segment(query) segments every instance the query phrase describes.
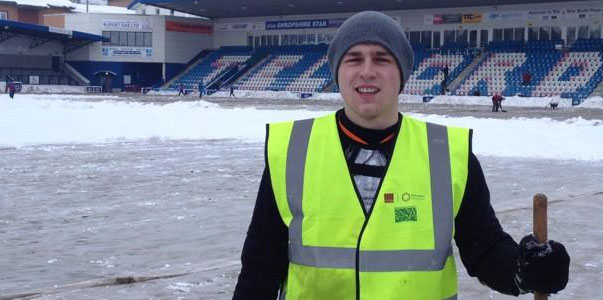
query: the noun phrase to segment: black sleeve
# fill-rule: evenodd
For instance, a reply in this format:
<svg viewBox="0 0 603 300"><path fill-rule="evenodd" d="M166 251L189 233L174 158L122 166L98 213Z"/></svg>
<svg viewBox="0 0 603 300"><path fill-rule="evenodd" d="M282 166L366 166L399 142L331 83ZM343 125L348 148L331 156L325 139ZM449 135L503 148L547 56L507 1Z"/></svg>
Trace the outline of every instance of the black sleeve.
<svg viewBox="0 0 603 300"><path fill-rule="evenodd" d="M490 194L479 161L472 152L469 159L469 168L466 188L463 200L455 220L455 233L454 238L459 249L460 257L470 276L476 277L483 283L495 290L504 294L518 295L519 292L514 282L514 277L517 270L518 244L502 228L490 203Z"/></svg>
<svg viewBox="0 0 603 300"><path fill-rule="evenodd" d="M288 231L279 214L271 184L268 167L263 173L257 198L251 221L243 248L241 259L242 267L234 293L233 300L251 300L255 299L262 300L276 299L281 284L286 276L288 265Z"/></svg>

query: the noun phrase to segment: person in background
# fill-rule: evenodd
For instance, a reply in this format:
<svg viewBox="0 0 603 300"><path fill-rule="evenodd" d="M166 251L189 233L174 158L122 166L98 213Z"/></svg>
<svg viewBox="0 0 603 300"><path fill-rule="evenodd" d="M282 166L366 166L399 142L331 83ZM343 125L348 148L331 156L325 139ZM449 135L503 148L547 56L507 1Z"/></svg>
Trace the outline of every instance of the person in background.
<svg viewBox="0 0 603 300"><path fill-rule="evenodd" d="M446 93L446 83L447 85L446 79L443 79L441 82L440 90L440 94L443 95L447 94Z"/></svg>
<svg viewBox="0 0 603 300"><path fill-rule="evenodd" d="M502 112L508 112L502 108L502 101L503 101L507 98L503 97L505 96L499 95L499 99L498 97L497 102L498 109Z"/></svg>
<svg viewBox="0 0 603 300"><path fill-rule="evenodd" d="M200 98L202 98L203 94L204 94L205 88L203 80L201 80L198 85L199 97Z"/></svg>
<svg viewBox="0 0 603 300"><path fill-rule="evenodd" d="M441 89L440 93L441 95L445 95L446 93L446 88L448 81L449 69L448 65L445 65L441 70L444 76L443 80L441 82Z"/></svg>
<svg viewBox="0 0 603 300"><path fill-rule="evenodd" d="M186 92L184 88L184 84L182 83L180 83L179 86L179 92L178 96L186 95Z"/></svg>
<svg viewBox="0 0 603 300"><path fill-rule="evenodd" d="M327 52L328 63L343 100L343 109L317 118L268 124L266 132L266 163L241 257L242 267L233 296L234 300L269 300L278 299L297 300L348 299L371 300L414 299L457 299L457 273L452 252L452 240L456 241L461 259L469 274L496 291L515 296L533 291L556 293L567 285L570 258L563 244L553 241L538 245L531 234L524 237L519 245L502 228L490 203L489 191L478 159L472 152L472 133L470 129L434 124L400 113L398 98L412 71L414 53L399 23L383 13L367 11L353 15L340 26Z"/></svg>
<svg viewBox="0 0 603 300"><path fill-rule="evenodd" d="M449 69L448 65L445 65L441 70L444 76L445 81L446 80L448 79Z"/></svg>
<svg viewBox="0 0 603 300"><path fill-rule="evenodd" d="M502 109L502 102L504 99L504 97L499 94L494 94L492 97L492 104L493 102L492 112L498 112L499 110L499 108L502 112L506 112Z"/></svg>
<svg viewBox="0 0 603 300"><path fill-rule="evenodd" d="M526 86L531 84L532 75L531 74L529 71L525 71L522 75L522 85Z"/></svg>
<svg viewBox="0 0 603 300"><path fill-rule="evenodd" d="M237 98L236 97L234 93L235 87L236 86L232 85L230 87L230 96L228 97L233 97Z"/></svg>
<svg viewBox="0 0 603 300"><path fill-rule="evenodd" d="M9 92L9 96L12 100L13 99L16 92L16 85L13 80L6 76L6 80L5 93Z"/></svg>

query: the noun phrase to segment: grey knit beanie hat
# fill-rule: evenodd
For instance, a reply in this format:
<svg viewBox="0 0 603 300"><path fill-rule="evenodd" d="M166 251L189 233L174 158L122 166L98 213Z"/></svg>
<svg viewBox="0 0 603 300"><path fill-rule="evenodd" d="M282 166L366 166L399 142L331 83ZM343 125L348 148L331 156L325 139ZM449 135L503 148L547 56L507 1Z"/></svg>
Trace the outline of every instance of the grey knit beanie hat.
<svg viewBox="0 0 603 300"><path fill-rule="evenodd" d="M414 53L400 25L390 17L382 13L374 11L366 11L356 14L345 21L338 30L328 49L328 61L334 81L339 86L337 74L341 60L345 53L353 46L360 43L376 43L388 49L395 58L399 67L401 76L401 82L400 93L411 73L414 62Z"/></svg>

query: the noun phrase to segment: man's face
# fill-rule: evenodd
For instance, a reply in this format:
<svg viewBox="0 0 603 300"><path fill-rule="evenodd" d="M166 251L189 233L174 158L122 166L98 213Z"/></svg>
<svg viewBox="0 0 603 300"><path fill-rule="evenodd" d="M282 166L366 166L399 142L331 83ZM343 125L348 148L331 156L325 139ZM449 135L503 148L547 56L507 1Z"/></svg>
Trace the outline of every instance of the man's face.
<svg viewBox="0 0 603 300"><path fill-rule="evenodd" d="M344 100L344 110L348 118L355 123L366 128L377 129L383 129L396 123L398 118L398 96L401 84L401 76L395 59L387 49L377 44L357 44L348 50L344 55L338 68L338 81L341 94Z"/></svg>

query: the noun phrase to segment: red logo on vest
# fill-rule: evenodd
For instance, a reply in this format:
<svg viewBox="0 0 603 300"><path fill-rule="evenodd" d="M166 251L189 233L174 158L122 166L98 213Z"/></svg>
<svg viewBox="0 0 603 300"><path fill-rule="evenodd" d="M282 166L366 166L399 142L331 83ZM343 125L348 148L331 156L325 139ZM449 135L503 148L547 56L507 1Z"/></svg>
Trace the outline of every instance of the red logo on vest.
<svg viewBox="0 0 603 300"><path fill-rule="evenodd" d="M394 194L392 193L385 193L384 196L384 202L387 203L394 203Z"/></svg>

